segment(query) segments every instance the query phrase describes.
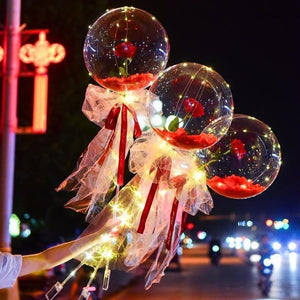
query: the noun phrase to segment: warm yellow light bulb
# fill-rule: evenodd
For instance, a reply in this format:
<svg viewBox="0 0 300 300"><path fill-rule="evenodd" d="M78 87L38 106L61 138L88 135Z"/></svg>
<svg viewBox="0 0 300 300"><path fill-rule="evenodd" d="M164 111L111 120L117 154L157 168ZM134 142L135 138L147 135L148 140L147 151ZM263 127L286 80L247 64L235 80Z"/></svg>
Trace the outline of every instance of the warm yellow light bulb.
<svg viewBox="0 0 300 300"><path fill-rule="evenodd" d="M163 190L159 190L159 192L158 192L161 197L165 197L165 196L167 192L167 190L165 189L161 189Z"/></svg>
<svg viewBox="0 0 300 300"><path fill-rule="evenodd" d="M111 207L113 212L119 212L120 211L120 207L118 203L111 203L109 204Z"/></svg>
<svg viewBox="0 0 300 300"><path fill-rule="evenodd" d="M101 235L100 240L101 243L105 243L110 241L111 239L111 238L110 234L106 233L105 233Z"/></svg>
<svg viewBox="0 0 300 300"><path fill-rule="evenodd" d="M103 250L103 251L101 255L102 257L108 260L112 258L113 258L113 253L111 249L110 248L106 248L104 249Z"/></svg>
<svg viewBox="0 0 300 300"><path fill-rule="evenodd" d="M160 149L164 152L166 152L170 150L171 150L171 149L170 145L166 142L162 140L163 141L160 141L158 145L159 149Z"/></svg>
<svg viewBox="0 0 300 300"><path fill-rule="evenodd" d="M123 102L126 104L133 104L133 103L138 101L138 98L136 94L137 93L127 92L124 95Z"/></svg>
<svg viewBox="0 0 300 300"><path fill-rule="evenodd" d="M201 170L197 170L192 173L192 177L193 177L195 181L200 181L204 179L205 177L205 172L204 172Z"/></svg>
<svg viewBox="0 0 300 300"><path fill-rule="evenodd" d="M90 252L85 252L85 257L87 260L91 260L93 257L92 253Z"/></svg>
<svg viewBox="0 0 300 300"><path fill-rule="evenodd" d="M135 198L139 198L139 200L142 196L141 192L138 190L134 190L133 192L135 196Z"/></svg>
<svg viewBox="0 0 300 300"><path fill-rule="evenodd" d="M124 226L129 226L132 224L128 221L132 218L131 217L127 212L128 211L123 211L122 215L120 217L121 221L121 225Z"/></svg>

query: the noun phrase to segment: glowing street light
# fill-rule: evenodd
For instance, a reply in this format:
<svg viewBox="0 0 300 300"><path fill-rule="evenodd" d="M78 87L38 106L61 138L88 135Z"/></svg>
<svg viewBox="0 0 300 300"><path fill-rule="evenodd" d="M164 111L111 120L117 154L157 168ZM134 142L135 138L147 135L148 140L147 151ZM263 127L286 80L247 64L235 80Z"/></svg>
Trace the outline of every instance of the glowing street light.
<svg viewBox="0 0 300 300"><path fill-rule="evenodd" d="M62 60L65 55L65 51L62 45L56 44L50 45L46 38L46 30L33 30L32 32L39 32L39 40L35 45L27 46L20 51L21 34L24 33L20 24L21 0L6 0L6 20L3 32L3 45L0 46L0 61L2 65L2 94L0 132L1 141L0 172L0 251L5 252L11 252L11 237L9 233L9 222L12 212L15 151L15 137L16 133L44 133L46 130L47 108L47 99L48 81L47 68L50 63L56 63ZM20 75L20 63L21 59L24 63L33 63L35 67L34 80L34 98L33 125L23 132L19 130L17 121L18 79ZM17 285L10 289L5 289L0 291L0 299L19 299Z"/></svg>
<svg viewBox="0 0 300 300"><path fill-rule="evenodd" d="M48 80L47 67L52 63L59 63L64 59L65 55L65 49L62 45L57 43L51 44L46 40L46 30L41 30L39 33L39 37L38 41L34 44L25 44L20 48L19 57L22 62L28 64L32 63L35 66L34 83L33 116L32 128L28 131L31 133L45 133L47 126L47 106L48 84Z"/></svg>
<svg viewBox="0 0 300 300"><path fill-rule="evenodd" d="M0 62L3 60L4 52L3 48L0 46Z"/></svg>
<svg viewBox="0 0 300 300"><path fill-rule="evenodd" d="M20 47L19 52L19 57L20 61L26 64L33 64L35 68L35 71L33 75L34 79L33 108L32 127L17 127L17 133L45 133L47 128L47 119L48 85L48 66L52 63L58 63L62 61L66 55L65 48L60 44L56 43L50 44L45 37L48 30L44 29L39 30L26 30L21 33L28 34L38 34L38 39L35 44L25 44ZM4 56L4 50L0 45L0 63ZM21 72L18 76L22 76Z"/></svg>

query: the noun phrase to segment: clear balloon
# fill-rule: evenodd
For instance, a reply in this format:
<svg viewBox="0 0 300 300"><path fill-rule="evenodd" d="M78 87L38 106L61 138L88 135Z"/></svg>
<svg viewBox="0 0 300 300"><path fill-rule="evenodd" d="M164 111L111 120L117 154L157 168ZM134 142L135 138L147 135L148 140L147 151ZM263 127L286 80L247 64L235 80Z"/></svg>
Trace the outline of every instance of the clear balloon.
<svg viewBox="0 0 300 300"><path fill-rule="evenodd" d="M159 77L154 81L149 90L153 95L149 97L148 110L150 123L155 132L165 140L172 145L179 148L188 150L195 149L203 149L212 145L218 141L227 131L231 123L233 112L233 103L232 94L229 86L221 76L210 68L200 64L194 63L181 63L170 67L163 71Z"/></svg>
<svg viewBox="0 0 300 300"><path fill-rule="evenodd" d="M198 156L202 162L202 168L205 168L207 173L207 183L210 188L220 195L230 198L242 199L252 197L258 195L269 187L277 176L281 163L281 155L280 146L276 137L269 126L255 118L245 115L239 114L234 116L230 127L227 133L218 143L207 149L198 152Z"/></svg>
<svg viewBox="0 0 300 300"><path fill-rule="evenodd" d="M167 63L169 55L169 44L167 35L165 30L158 20L149 13L143 10L127 6L109 10L100 16L90 28L85 39L83 51L84 59L87 69L95 81L105 88L119 92L142 89L150 85L155 78L165 67Z"/></svg>

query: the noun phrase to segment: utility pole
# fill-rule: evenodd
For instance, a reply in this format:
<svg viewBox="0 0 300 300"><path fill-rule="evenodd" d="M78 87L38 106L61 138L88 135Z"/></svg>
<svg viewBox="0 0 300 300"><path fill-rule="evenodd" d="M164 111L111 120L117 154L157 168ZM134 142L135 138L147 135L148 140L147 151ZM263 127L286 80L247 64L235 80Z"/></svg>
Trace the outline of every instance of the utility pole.
<svg viewBox="0 0 300 300"><path fill-rule="evenodd" d="M9 220L12 213L13 201L15 158L15 146L17 122L17 108L18 86L19 67L20 27L21 0L6 0L6 16L4 32L4 43L3 76L2 99L1 122L1 154L0 167L1 171L0 176L0 251L11 252L11 238L9 232ZM12 289L5 289L0 291L0 299L7 300L19 300L18 284Z"/></svg>

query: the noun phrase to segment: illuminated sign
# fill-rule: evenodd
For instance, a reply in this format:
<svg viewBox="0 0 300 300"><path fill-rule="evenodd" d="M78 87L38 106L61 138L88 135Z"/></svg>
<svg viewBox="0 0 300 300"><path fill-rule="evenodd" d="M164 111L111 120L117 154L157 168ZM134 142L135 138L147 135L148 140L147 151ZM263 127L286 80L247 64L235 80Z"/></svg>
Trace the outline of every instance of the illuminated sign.
<svg viewBox="0 0 300 300"><path fill-rule="evenodd" d="M32 34L38 33L38 41L34 44L25 44L20 47L19 55L20 61L26 64L33 64L35 68L35 71L33 75L34 79L33 108L32 127L18 127L17 133L45 133L47 128L47 113L48 91L48 66L52 63L60 63L64 58L66 53L64 47L60 44L56 43L50 44L46 37L47 30L28 30L27 33ZM4 54L3 49L0 45L0 62L2 61Z"/></svg>
<svg viewBox="0 0 300 300"><path fill-rule="evenodd" d="M50 63L59 63L64 59L65 55L65 50L63 46L57 43L51 44L46 40L46 31L41 31L39 34L39 40L34 44L27 44L23 45L20 49L19 57L22 62L27 64L31 63L35 66L34 85L33 113L32 133L45 133L47 126L47 111L48 79L47 68Z"/></svg>

